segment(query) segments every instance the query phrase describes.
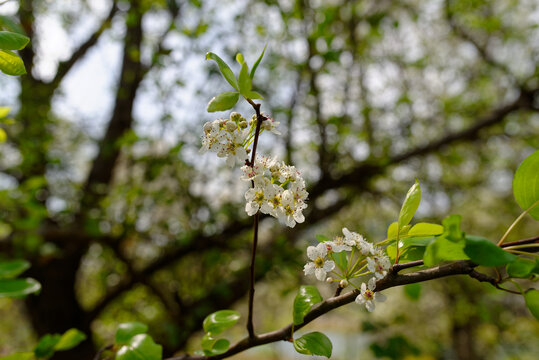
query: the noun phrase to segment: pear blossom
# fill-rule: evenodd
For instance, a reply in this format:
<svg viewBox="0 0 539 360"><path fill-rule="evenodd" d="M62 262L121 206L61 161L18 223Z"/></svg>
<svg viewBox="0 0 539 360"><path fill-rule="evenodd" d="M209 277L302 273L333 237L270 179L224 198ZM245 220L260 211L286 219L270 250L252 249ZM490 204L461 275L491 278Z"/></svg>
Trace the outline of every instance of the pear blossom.
<svg viewBox="0 0 539 360"><path fill-rule="evenodd" d="M366 241L364 237L357 233L349 231L346 227L342 229L342 231L345 237L345 241L348 243L353 243L352 247L353 245L360 250L361 254L365 256L374 254L374 248L373 244Z"/></svg>
<svg viewBox="0 0 539 360"><path fill-rule="evenodd" d="M343 251L351 251L353 246L356 244L345 237L341 236L336 236L330 243L331 246L333 251L337 253Z"/></svg>
<svg viewBox="0 0 539 360"><path fill-rule="evenodd" d="M376 287L376 278L372 277L368 282L368 284L362 283L360 290L360 294L356 297L355 302L360 305L365 305L368 311L371 312L375 309L375 301L379 302L383 302L387 299L384 295L374 291Z"/></svg>
<svg viewBox="0 0 539 360"><path fill-rule="evenodd" d="M218 157L224 157L228 166L233 167L236 163L243 164L248 157L248 151L246 148L249 131L241 126L242 117L237 113L232 113L230 119L218 119L211 122L206 122L203 127L204 133L202 140L202 146L199 152L204 153L208 151L215 152Z"/></svg>
<svg viewBox="0 0 539 360"><path fill-rule="evenodd" d="M255 186L246 193L246 199L248 203L246 206L246 210L249 215L254 215L259 210L276 218L281 222L292 228L298 223L304 222L305 218L302 212L307 206L306 202L308 194L305 188L305 183L299 172L292 166L287 165L273 157L261 156L257 156L253 164L245 165L241 168L243 172L241 179L253 183Z"/></svg>
<svg viewBox="0 0 539 360"><path fill-rule="evenodd" d="M304 267L304 274L309 275L314 273L317 279L321 281L325 281L327 273L335 268L335 264L334 261L326 259L327 253L327 249L325 243L320 243L316 246L309 246L307 249L307 256L312 262L307 263Z"/></svg>
<svg viewBox="0 0 539 360"><path fill-rule="evenodd" d="M370 272L374 273L375 277L380 279L386 276L388 271L391 266L391 263L389 257L385 255L382 251L378 249L372 257L367 257L367 266Z"/></svg>

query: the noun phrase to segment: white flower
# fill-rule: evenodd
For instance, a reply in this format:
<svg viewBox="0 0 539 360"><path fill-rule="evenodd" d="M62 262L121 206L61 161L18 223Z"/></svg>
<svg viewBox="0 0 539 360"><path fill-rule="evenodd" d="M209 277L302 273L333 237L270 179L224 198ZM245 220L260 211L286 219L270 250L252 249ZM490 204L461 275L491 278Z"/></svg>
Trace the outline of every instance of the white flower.
<svg viewBox="0 0 539 360"><path fill-rule="evenodd" d="M367 257L367 266L370 271L379 279L385 277L391 265L390 259L380 251L376 251L375 255L371 257Z"/></svg>
<svg viewBox="0 0 539 360"><path fill-rule="evenodd" d="M365 256L369 255L374 254L374 248L372 243L367 242L363 236L357 233L349 231L347 228L343 228L342 230L345 237L346 241L351 243L360 250L361 254Z"/></svg>
<svg viewBox="0 0 539 360"><path fill-rule="evenodd" d="M307 249L307 253L308 257L312 262L307 263L304 268L304 274L309 275L314 273L317 279L321 281L325 281L327 272L332 271L335 267L335 262L326 259L327 251L326 245L324 243L320 243L315 247L310 245Z"/></svg>
<svg viewBox="0 0 539 360"><path fill-rule="evenodd" d="M352 248L355 244L355 243L351 241L346 239L346 237L338 236L337 236L333 239L334 240L329 242L332 248L333 252L350 251L352 250Z"/></svg>
<svg viewBox="0 0 539 360"><path fill-rule="evenodd" d="M368 285L364 283L361 284L361 293L356 297L355 302L360 305L365 305L368 311L371 312L375 309L375 305L374 301L383 302L387 299L384 295L374 291L376 286L376 280L373 276L368 282Z"/></svg>
<svg viewBox="0 0 539 360"><path fill-rule="evenodd" d="M268 130L277 135L281 135L281 134L276 128L279 126L280 122L277 122L272 118L268 116L264 116L265 118L261 125L263 130Z"/></svg>
<svg viewBox="0 0 539 360"><path fill-rule="evenodd" d="M244 144L250 131L241 127L237 116L232 113L230 119L218 119L211 122L206 122L203 127L204 133L202 140L202 146L199 152L204 153L208 151L215 152L218 157L224 157L228 166L233 166L238 162L242 165L248 157Z"/></svg>

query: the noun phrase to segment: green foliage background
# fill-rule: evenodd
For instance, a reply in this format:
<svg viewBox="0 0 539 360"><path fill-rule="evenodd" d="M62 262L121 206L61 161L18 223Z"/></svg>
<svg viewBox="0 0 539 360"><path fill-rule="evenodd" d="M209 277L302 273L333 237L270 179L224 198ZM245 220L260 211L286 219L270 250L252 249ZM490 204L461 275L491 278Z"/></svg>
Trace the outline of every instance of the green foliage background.
<svg viewBox="0 0 539 360"><path fill-rule="evenodd" d="M219 92L231 90L212 63L203 61L206 51L218 53L230 64L240 50L251 65L267 42L268 47L252 87L265 98L262 110L281 122L282 137L262 139L262 151L276 153L299 168L308 182L310 197L306 223L289 231L269 218L262 223L255 320L256 327L266 331L291 321L291 306L298 285L312 282L302 276L305 246L315 243L315 234L337 235L343 225L372 239L384 240L387 227L397 217L403 195L417 177L421 182L423 199L415 220L438 222L451 212L463 215L462 230L497 241L521 210L512 197L511 181L518 164L539 146L539 96L538 5L533 0L361 1L230 1L131 1L103 2L24 0L0 6L0 10L15 18L31 43L19 52L28 74L15 79L2 76L2 104L14 107L15 124L1 126L8 138L0 147L0 249L2 258L27 258L33 265L25 274L42 282L42 294L22 300L0 299L0 354L30 350L39 336L77 328L89 335L88 340L73 350L55 355L54 359L91 359L96 348L110 342L120 321L143 321L166 354L199 347L203 317L214 311L230 307L245 312L251 224L244 211L242 183L222 163L198 154L202 124L215 116L206 112L206 103ZM421 290L391 289L388 303L369 316L353 305L312 325L342 339L340 354L334 340L334 357L348 358L361 351L361 358L462 359L531 359L538 351L539 326L525 308L521 297L505 295L472 280L448 279L422 285ZM69 79L91 71L97 55L112 65L88 76L107 79L106 103L90 112L74 108L71 102L103 96L82 82L74 89ZM512 234L513 240L537 235L539 227L530 217ZM279 347L237 358L285 358ZM61 52L46 45L53 34L62 34ZM249 108L239 108L247 117ZM333 291L322 288L323 296Z"/></svg>

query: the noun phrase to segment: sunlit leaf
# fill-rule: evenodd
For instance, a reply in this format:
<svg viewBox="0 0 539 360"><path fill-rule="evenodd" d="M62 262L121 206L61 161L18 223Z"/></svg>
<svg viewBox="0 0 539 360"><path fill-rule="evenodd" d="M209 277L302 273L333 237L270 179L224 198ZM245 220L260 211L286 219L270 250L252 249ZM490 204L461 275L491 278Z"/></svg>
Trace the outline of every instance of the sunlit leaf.
<svg viewBox="0 0 539 360"><path fill-rule="evenodd" d="M248 67L246 63L243 63L240 72L238 80L239 88L240 93L245 97L248 98L248 95L251 91L252 84L251 83L251 79L248 72Z"/></svg>
<svg viewBox="0 0 539 360"><path fill-rule="evenodd" d="M534 261L522 258L517 258L516 260L508 264L507 263L506 271L510 277L521 278L526 278L530 276L533 272L536 266L536 262Z"/></svg>
<svg viewBox="0 0 539 360"><path fill-rule="evenodd" d="M12 32L6 31L0 31L0 49L9 50L21 50L27 45L30 40L30 38L20 34Z"/></svg>
<svg viewBox="0 0 539 360"><path fill-rule="evenodd" d="M504 250L488 240L480 237L467 235L466 238L466 244L464 251L475 264L486 266L499 266L504 265L516 260L517 256Z"/></svg>
<svg viewBox="0 0 539 360"><path fill-rule="evenodd" d="M115 337L115 343L121 345L128 343L130 339L136 335L145 333L148 331L148 327L146 324L139 322L128 322L122 323L118 326Z"/></svg>
<svg viewBox="0 0 539 360"><path fill-rule="evenodd" d="M27 278L23 279L8 279L0 280L0 297L12 297L16 298L21 297L40 291L41 287L40 283L35 280L31 278Z"/></svg>
<svg viewBox="0 0 539 360"><path fill-rule="evenodd" d="M525 159L520 165L515 174L513 182L513 192L517 203L523 210L527 210L535 204L539 202L539 149ZM539 203L534 208L529 211L529 213L534 219L539 220Z"/></svg>
<svg viewBox="0 0 539 360"><path fill-rule="evenodd" d="M309 355L317 355L324 356L330 359L332 352L332 344L330 340L327 336L322 333L318 332L313 332L306 334L294 341L294 347L298 353Z"/></svg>
<svg viewBox="0 0 539 360"><path fill-rule="evenodd" d="M538 321L539 319L539 290L532 289L527 291L524 295L526 305L530 311Z"/></svg>
<svg viewBox="0 0 539 360"><path fill-rule="evenodd" d="M16 54L8 50L0 50L0 71L4 72L5 74L15 76L22 75L26 74L26 70L23 62L21 58Z"/></svg>
<svg viewBox="0 0 539 360"><path fill-rule="evenodd" d="M311 310L312 306L322 301L322 298L318 290L315 286L308 285L301 286L295 298L293 306L293 321L295 325L303 323L305 315Z"/></svg>
<svg viewBox="0 0 539 360"><path fill-rule="evenodd" d="M154 341L149 335L145 334L140 334L131 338L127 344L121 347L118 351L116 355L116 360L162 360L162 346L158 345Z"/></svg>
<svg viewBox="0 0 539 360"><path fill-rule="evenodd" d="M470 259L469 258L464 251L465 242L453 242L442 236L437 238L433 241L426 247L423 259L426 266L432 266L437 264L443 261L464 260Z"/></svg>
<svg viewBox="0 0 539 360"><path fill-rule="evenodd" d="M54 347L54 351L63 351L68 350L75 347L79 344L86 339L86 335L82 332L73 328L66 331L61 337L58 342Z"/></svg>
<svg viewBox="0 0 539 360"><path fill-rule="evenodd" d="M42 337L34 349L35 356L39 358L48 357L52 356L55 350L54 349L60 340L62 335L56 334L47 334Z"/></svg>
<svg viewBox="0 0 539 360"><path fill-rule="evenodd" d="M441 225L428 223L420 223L416 224L409 230L408 235L413 236L428 236L439 235L443 233L444 229L445 228Z"/></svg>
<svg viewBox="0 0 539 360"><path fill-rule="evenodd" d="M231 109L237 102L239 98L239 92L226 92L218 95L210 100L207 107L207 112L223 111Z"/></svg>
<svg viewBox="0 0 539 360"><path fill-rule="evenodd" d="M399 215L398 224L400 228L406 225L408 225L418 208L421 198L421 191L419 182L416 180L415 184L410 188L402 205L401 210Z"/></svg>
<svg viewBox="0 0 539 360"><path fill-rule="evenodd" d="M254 64L252 69L251 70L250 74L250 78L253 79L258 66L260 63L263 57L267 47L267 42L261 54Z"/></svg>
<svg viewBox="0 0 539 360"><path fill-rule="evenodd" d="M237 311L229 310L221 310L208 315L205 319L203 323L203 328L205 332L211 335L216 335L229 328L235 325L239 319L240 315Z"/></svg>
<svg viewBox="0 0 539 360"><path fill-rule="evenodd" d="M236 56L236 60L241 66L245 61L243 55L240 53L239 52Z"/></svg>
<svg viewBox="0 0 539 360"><path fill-rule="evenodd" d="M16 259L18 260L0 261L0 279L11 279L16 277L22 273L30 267L30 263L28 261L20 259Z"/></svg>
<svg viewBox="0 0 539 360"><path fill-rule="evenodd" d="M220 71L225 78L229 83L231 86L237 90L239 90L238 82L232 71L228 65L218 56L212 52L208 52L206 55L206 59L210 59L216 61L220 70Z"/></svg>

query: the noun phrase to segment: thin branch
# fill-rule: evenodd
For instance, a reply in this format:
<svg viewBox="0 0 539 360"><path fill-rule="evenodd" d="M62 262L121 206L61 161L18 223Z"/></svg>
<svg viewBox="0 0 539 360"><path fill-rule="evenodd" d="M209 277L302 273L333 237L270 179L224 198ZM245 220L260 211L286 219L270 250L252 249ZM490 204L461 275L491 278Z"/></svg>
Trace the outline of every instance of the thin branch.
<svg viewBox="0 0 539 360"><path fill-rule="evenodd" d="M258 241L259 211L254 215L253 228L253 243L250 267L250 283L248 305L248 311L247 328L250 340L256 337L254 330L253 320L254 304L255 280L255 269L256 249ZM257 120L252 151L250 163L247 165L254 167L256 159L257 146L262 123L265 119L260 112L261 105L255 103L250 99L246 100L251 104L255 111ZM252 182L252 187L255 188L254 179Z"/></svg>
<svg viewBox="0 0 539 360"><path fill-rule="evenodd" d="M512 73L509 69L505 64L501 63L494 59L485 46L481 45L477 40L462 27L459 25L454 13L451 9L450 0L445 0L445 12L447 21L451 28L454 33L462 39L472 44L479 54L482 59L491 66L502 70L505 74L509 75ZM513 75L510 76L515 77Z"/></svg>
<svg viewBox="0 0 539 360"><path fill-rule="evenodd" d="M96 354L94 358L94 360L100 360L102 353L113 348L115 346L112 344L105 346L99 350Z"/></svg>
<svg viewBox="0 0 539 360"><path fill-rule="evenodd" d="M359 290L354 290L342 295L330 298L314 306L312 310L305 316L304 322L298 325L290 324L278 330L259 335L254 338L247 337L232 346L226 353L211 357L212 360L224 359L241 352L254 347L279 341L289 341L294 332L305 326L314 320L332 310L350 303L354 301L359 294ZM389 288L407 284L427 281L453 275L463 275L470 274L473 270L475 265L469 261L459 261L453 263L411 273L402 275L389 273L384 279L379 280L376 284L376 291L381 291ZM183 354L181 356L169 358L165 360L200 360L207 359L209 357Z"/></svg>
<svg viewBox="0 0 539 360"><path fill-rule="evenodd" d="M81 58L83 58L90 49L97 43L101 36L110 26L114 17L118 11L117 0L114 0L107 16L101 23L98 29L74 51L69 59L59 63L57 72L51 84L56 89L65 76Z"/></svg>

